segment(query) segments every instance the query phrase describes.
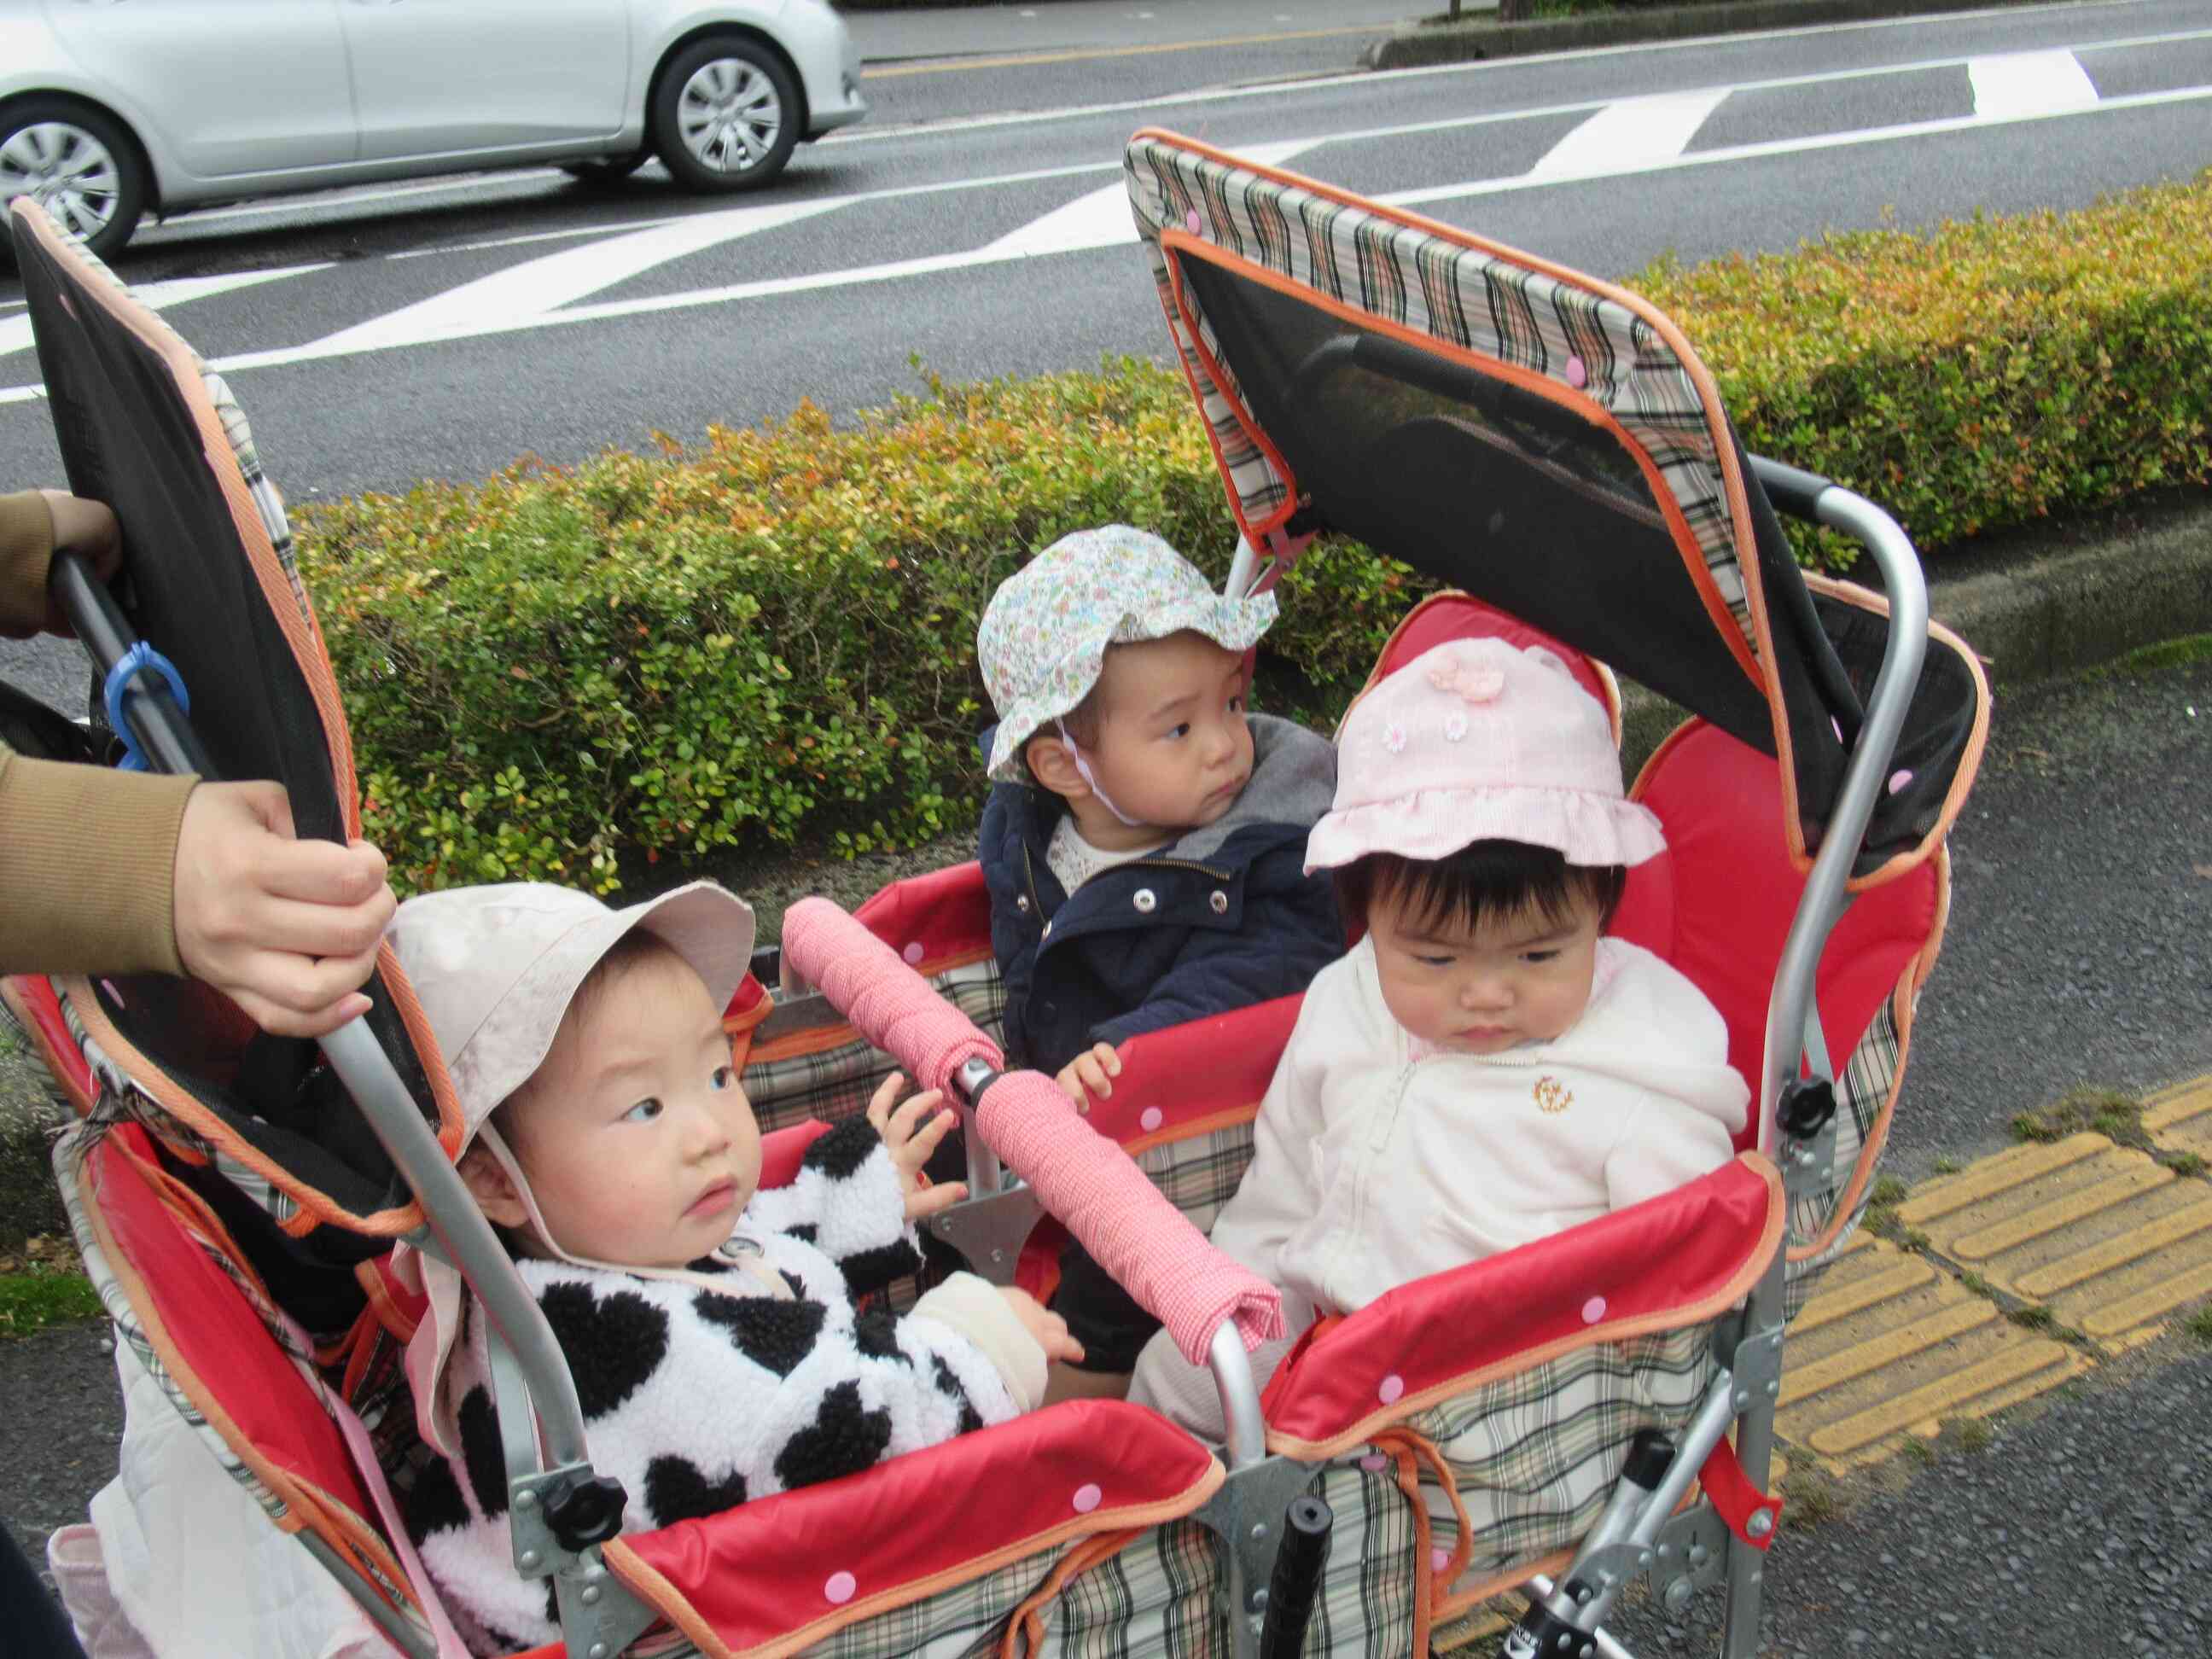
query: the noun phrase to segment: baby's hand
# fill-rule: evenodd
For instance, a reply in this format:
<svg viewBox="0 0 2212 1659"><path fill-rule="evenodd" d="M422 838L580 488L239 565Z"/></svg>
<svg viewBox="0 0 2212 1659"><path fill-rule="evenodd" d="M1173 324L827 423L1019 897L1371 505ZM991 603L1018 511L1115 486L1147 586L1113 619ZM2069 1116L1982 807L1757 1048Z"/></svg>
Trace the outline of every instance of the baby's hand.
<svg viewBox="0 0 2212 1659"><path fill-rule="evenodd" d="M1103 1099L1113 1091L1110 1079L1121 1073L1122 1063L1113 1045L1102 1042L1076 1058L1059 1073L1055 1082L1081 1111L1088 1111L1087 1091Z"/></svg>
<svg viewBox="0 0 2212 1659"><path fill-rule="evenodd" d="M941 1091L929 1091L914 1096L893 1109L905 1079L896 1072L885 1079L872 1097L866 1115L882 1138L897 1170L905 1201L904 1215L910 1222L946 1209L964 1199L969 1192L965 1182L927 1185L921 1171L958 1118L950 1108L928 1115L943 1101Z"/></svg>
<svg viewBox="0 0 2212 1659"><path fill-rule="evenodd" d="M1084 1348L1069 1333L1065 1320L1042 1306L1032 1296L1014 1287L1000 1287L1000 1292L1030 1334L1038 1342L1048 1362L1079 1362L1084 1358Z"/></svg>

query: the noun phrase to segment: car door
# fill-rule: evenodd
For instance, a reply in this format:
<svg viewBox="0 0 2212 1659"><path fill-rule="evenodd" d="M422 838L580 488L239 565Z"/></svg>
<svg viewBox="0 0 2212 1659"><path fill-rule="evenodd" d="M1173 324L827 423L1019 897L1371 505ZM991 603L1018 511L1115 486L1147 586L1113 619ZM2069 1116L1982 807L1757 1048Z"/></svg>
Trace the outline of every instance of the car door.
<svg viewBox="0 0 2212 1659"><path fill-rule="evenodd" d="M621 125L630 47L627 0L339 0L361 125L364 161L527 149L609 135Z"/></svg>
<svg viewBox="0 0 2212 1659"><path fill-rule="evenodd" d="M47 15L58 38L88 74L113 86L128 117L152 124L170 152L196 177L212 179L347 161L354 156L357 135L337 0L46 0Z"/></svg>

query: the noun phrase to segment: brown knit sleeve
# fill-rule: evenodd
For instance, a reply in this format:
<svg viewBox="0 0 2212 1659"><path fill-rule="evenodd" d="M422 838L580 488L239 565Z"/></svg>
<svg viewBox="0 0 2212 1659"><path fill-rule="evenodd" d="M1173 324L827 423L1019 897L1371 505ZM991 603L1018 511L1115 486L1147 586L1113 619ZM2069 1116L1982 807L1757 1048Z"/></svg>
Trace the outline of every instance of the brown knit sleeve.
<svg viewBox="0 0 2212 1659"><path fill-rule="evenodd" d="M46 501L35 491L0 495L0 635L24 639L40 631L45 623L47 585L53 549L52 514Z"/></svg>
<svg viewBox="0 0 2212 1659"><path fill-rule="evenodd" d="M0 973L182 973L173 931L173 878L179 826L196 778L119 772L99 766L32 760L0 747Z"/></svg>

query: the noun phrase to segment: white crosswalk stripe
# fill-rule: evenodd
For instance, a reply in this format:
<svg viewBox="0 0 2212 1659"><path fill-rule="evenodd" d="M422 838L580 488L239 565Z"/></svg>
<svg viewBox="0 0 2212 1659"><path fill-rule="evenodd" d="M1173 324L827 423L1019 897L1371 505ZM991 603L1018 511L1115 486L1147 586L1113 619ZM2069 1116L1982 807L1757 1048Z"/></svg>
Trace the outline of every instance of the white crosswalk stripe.
<svg viewBox="0 0 2212 1659"><path fill-rule="evenodd" d="M303 276L331 268L329 261L264 270L159 281L135 285L131 292L149 308L158 311L219 295ZM27 313L0 319L0 356L29 349L34 343L29 317Z"/></svg>
<svg viewBox="0 0 2212 1659"><path fill-rule="evenodd" d="M2079 110L2098 103L2100 94L2074 52L2061 50L1973 58L1968 65L1977 115L1991 118L2014 118Z"/></svg>
<svg viewBox="0 0 2212 1659"><path fill-rule="evenodd" d="M1115 249L1134 241L1117 159L911 184L574 230L560 229L440 248L410 248L386 258L419 259L586 238L305 343L235 352L216 362L227 373L843 288L856 289L1018 261ZM2192 85L2100 98L2081 60L2086 54L2212 40L2212 27L2073 48L1922 60L1596 102L1509 108L1234 146L1241 155L1278 166L1322 153L1305 168L1326 178L1329 147L1568 118L1575 124L1535 160L1510 173L1407 185L1378 198L1404 207L1956 133L1991 127L2212 100L2212 85ZM978 246L830 270L775 269L796 246L810 253L817 245L771 242L750 279L654 295L621 294L623 285L661 266L815 218L914 198L1025 189L1080 180L1080 194ZM1825 85L1963 68L1972 88L1972 110L1934 118L1690 149L1700 130L1735 93L1784 91L1811 98ZM331 268L325 264L143 284L137 290L157 307L185 304ZM27 316L0 316L0 356L32 343ZM0 405L41 397L38 385L0 387ZM863 228L836 243L865 246Z"/></svg>

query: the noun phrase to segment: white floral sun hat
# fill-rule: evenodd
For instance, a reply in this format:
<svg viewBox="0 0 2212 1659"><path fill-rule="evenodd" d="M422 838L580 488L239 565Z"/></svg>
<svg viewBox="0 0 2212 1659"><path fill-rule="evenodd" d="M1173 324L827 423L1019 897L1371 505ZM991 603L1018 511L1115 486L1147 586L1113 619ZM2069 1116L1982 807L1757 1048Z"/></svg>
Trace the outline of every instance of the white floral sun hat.
<svg viewBox="0 0 2212 1659"><path fill-rule="evenodd" d="M988 770L993 781L1024 781L1019 757L1025 742L1041 728L1074 709L1097 684L1108 645L1158 640L1190 629L1240 654L1255 645L1277 617L1273 593L1232 599L1212 591L1204 574L1160 537L1122 524L1070 533L1048 547L1000 586L986 610L976 639L979 663L999 720Z"/></svg>

